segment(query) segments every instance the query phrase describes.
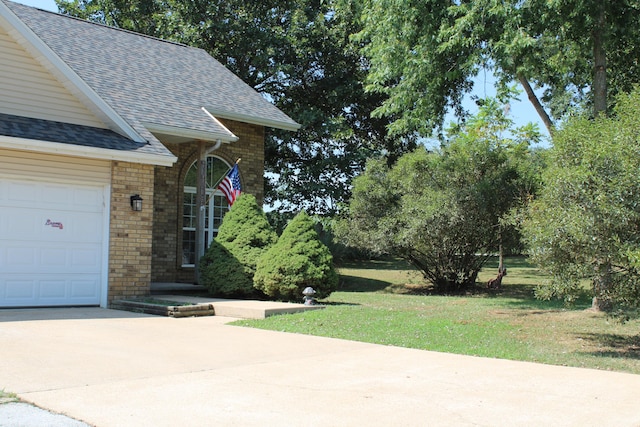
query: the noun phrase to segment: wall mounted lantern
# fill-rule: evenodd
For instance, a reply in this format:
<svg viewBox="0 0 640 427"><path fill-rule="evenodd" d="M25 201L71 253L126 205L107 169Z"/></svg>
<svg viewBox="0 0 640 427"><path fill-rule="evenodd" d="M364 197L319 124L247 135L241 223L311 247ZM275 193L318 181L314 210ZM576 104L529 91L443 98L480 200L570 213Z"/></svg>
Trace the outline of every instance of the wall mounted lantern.
<svg viewBox="0 0 640 427"><path fill-rule="evenodd" d="M134 195L130 197L130 201L131 207L133 211L141 211L142 209L142 203L143 199L137 194Z"/></svg>

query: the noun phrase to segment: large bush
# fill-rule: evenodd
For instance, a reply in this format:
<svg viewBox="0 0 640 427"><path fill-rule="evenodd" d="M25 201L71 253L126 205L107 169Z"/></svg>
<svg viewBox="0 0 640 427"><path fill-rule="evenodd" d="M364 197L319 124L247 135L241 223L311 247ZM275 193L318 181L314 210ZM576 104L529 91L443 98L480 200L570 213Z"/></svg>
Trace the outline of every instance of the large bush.
<svg viewBox="0 0 640 427"><path fill-rule="evenodd" d="M256 292L253 285L253 278L259 258L268 248L276 242L277 236L268 222L264 213L257 203L255 197L249 194L242 194L237 199L229 212L225 215L217 236L208 249L200 262L201 284L208 288L211 293L224 296L255 296Z"/></svg>
<svg viewBox="0 0 640 427"><path fill-rule="evenodd" d="M574 301L581 293L584 279L590 281L594 298L594 308L613 312L624 317L637 316L640 309L640 155L640 122L637 115L640 110L640 89L636 89L632 94L619 97L613 117L599 117L595 119L580 117L569 120L563 128L555 134L549 169L544 174L544 188L540 195L530 206L523 228L532 258L551 278L548 285L539 289L538 296L545 298L560 297L569 302Z"/></svg>
<svg viewBox="0 0 640 427"><path fill-rule="evenodd" d="M300 212L286 227L275 245L265 252L258 263L254 279L255 287L273 298L292 301L300 301L302 297L302 291L309 286L314 288L317 292L316 297L324 298L337 288L338 276L334 269L332 256L328 248L320 242L313 219L304 212Z"/></svg>
<svg viewBox="0 0 640 427"><path fill-rule="evenodd" d="M451 135L438 149L428 150L423 147L403 156L391 167L382 159L369 161L364 174L354 180L353 194L349 207L349 224L337 230L347 243L381 254L389 254L405 259L421 271L438 293L463 293L475 286L477 275L491 253L498 252L511 226L506 222L507 213L527 199L535 190L536 175L529 149L529 142L537 138L537 132L530 126L513 129L510 121L496 102L487 100L477 117L469 119L463 127L451 129Z"/></svg>

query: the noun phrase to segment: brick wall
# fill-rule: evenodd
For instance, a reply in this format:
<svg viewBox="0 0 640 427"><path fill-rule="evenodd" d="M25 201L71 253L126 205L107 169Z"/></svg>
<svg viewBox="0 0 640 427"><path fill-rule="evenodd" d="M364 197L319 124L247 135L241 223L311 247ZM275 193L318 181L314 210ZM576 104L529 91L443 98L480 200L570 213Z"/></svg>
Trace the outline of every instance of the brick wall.
<svg viewBox="0 0 640 427"><path fill-rule="evenodd" d="M181 144L165 144L179 160L171 167L155 167L153 238L153 252L151 282L178 282L193 283L195 279L194 268L182 268L182 210L184 177L198 156L198 142L179 143ZM220 121L239 138L235 143L224 144L218 149L210 153L225 160L228 164L233 164L238 158L242 158L239 167L243 191L255 195L261 205L264 195L264 127L227 120Z"/></svg>
<svg viewBox="0 0 640 427"><path fill-rule="evenodd" d="M126 297L140 296L149 294L151 277L153 205L154 183L154 166L114 161L112 165L110 234L109 263L109 286L108 299L109 305L115 299ZM139 194L143 199L142 211L138 212L132 211L130 204L130 195Z"/></svg>

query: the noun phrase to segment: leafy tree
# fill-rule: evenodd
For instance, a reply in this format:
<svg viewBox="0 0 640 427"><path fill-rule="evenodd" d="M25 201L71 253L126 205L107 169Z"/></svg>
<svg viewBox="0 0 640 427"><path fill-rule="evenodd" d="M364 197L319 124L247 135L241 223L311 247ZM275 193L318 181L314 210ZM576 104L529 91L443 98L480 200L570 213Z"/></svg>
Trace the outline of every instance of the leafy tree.
<svg viewBox="0 0 640 427"><path fill-rule="evenodd" d="M254 279L255 287L271 297L293 301L300 301L304 289L309 286L315 289L317 298L325 298L337 288L338 278L333 266L333 260L328 248L321 243L315 230L315 222L302 210L289 223L275 245L270 248L259 260Z"/></svg>
<svg viewBox="0 0 640 427"><path fill-rule="evenodd" d="M268 2L179 0L56 0L62 12L154 36L202 48L302 125L299 132L274 131L267 134L265 157L268 181L264 201L283 211L295 212L303 208L313 213L330 214L349 198L351 179L361 172L368 157L385 153L391 162L399 155L415 147L415 138L405 133L392 138L386 136L387 117L371 118L371 112L382 102L383 95L365 92L363 84L368 66L361 53L350 41L350 36L359 29L360 1L277 0Z"/></svg>
<svg viewBox="0 0 640 427"><path fill-rule="evenodd" d="M583 117L571 119L555 136L549 168L544 174L544 188L539 196L531 205L522 230L530 247L532 259L551 276L550 282L539 290L539 296L545 298L557 296L571 302L580 294L582 280L589 280L594 297L594 308L602 309L628 315L640 306L640 266L638 262L640 251L640 181L637 174L640 169L640 123L636 117L640 108L640 89L619 98L614 117L591 120Z"/></svg>
<svg viewBox="0 0 640 427"><path fill-rule="evenodd" d="M393 137L387 137L388 117L372 118L371 113L382 101L384 95L364 92L364 82L368 65L360 52L350 41L350 36L358 30L359 2L341 3L334 1L314 2L318 7L288 32L294 53L285 66L291 79L285 95L275 104L303 124L302 129L296 133L276 132L267 144L267 169L276 179L271 179L266 198L267 202L277 202L280 210L296 212L302 209L315 214L331 214L336 212L340 204L349 201L351 180L363 170L367 158L383 153L391 163L401 154L415 148L415 136L404 134Z"/></svg>
<svg viewBox="0 0 640 427"><path fill-rule="evenodd" d="M225 215L217 236L207 250L200 263L201 275L201 284L207 287L214 294L230 296L250 296L256 293L252 283L259 257L276 242L277 236L268 222L264 213L253 195L243 193L237 198L229 212Z"/></svg>
<svg viewBox="0 0 640 427"><path fill-rule="evenodd" d="M640 81L640 64L635 60L640 54L640 4L636 1L569 0L565 1L531 0L480 0L450 1L364 0L363 29L358 38L365 44L364 51L371 62L368 90L389 96L373 114L377 116L399 116L389 127L394 132L417 131L427 135L436 127L441 126L447 109L452 107L462 116L461 98L472 90L472 81L481 68L490 69L499 79L499 85L503 88L515 81L520 83L550 132L554 129L553 120L564 116L570 107L592 105L594 116L607 110L607 93L629 90L632 84ZM544 96L539 100L531 86L544 87Z"/></svg>
<svg viewBox="0 0 640 427"><path fill-rule="evenodd" d="M368 163L365 173L354 181L353 197L349 209L349 229L347 236L350 243L381 253L388 253L404 258L420 270L434 286L436 291L444 293L464 291L475 285L477 274L491 253L497 250L506 224L503 220L510 209L528 198L535 189L535 174L530 172L528 144L539 136L532 126L512 130L509 136L506 131L512 124L495 101L488 101L482 108L479 115L462 128L454 129L447 142L439 150L429 151L423 148L401 157L393 167L389 168L384 161L373 160Z"/></svg>

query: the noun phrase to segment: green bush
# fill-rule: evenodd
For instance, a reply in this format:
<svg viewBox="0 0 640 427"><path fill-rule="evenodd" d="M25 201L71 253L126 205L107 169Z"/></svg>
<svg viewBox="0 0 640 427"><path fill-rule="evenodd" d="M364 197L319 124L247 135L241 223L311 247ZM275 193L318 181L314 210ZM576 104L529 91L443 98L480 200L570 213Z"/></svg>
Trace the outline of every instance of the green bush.
<svg viewBox="0 0 640 427"><path fill-rule="evenodd" d="M211 293L223 296L256 296L257 292L253 285L253 278L259 258L266 250L276 242L277 236L269 224L263 211L258 205L254 196L242 193L235 202L229 212L225 215L217 236L208 249L200 262L201 284L209 289Z"/></svg>
<svg viewBox="0 0 640 427"><path fill-rule="evenodd" d="M302 300L302 291L309 286L315 288L317 298L324 298L328 296L337 288L338 276L334 269L332 256L328 248L320 242L313 219L304 212L300 212L286 227L275 245L268 249L259 260L254 278L254 286L271 297L282 300L297 301Z"/></svg>

